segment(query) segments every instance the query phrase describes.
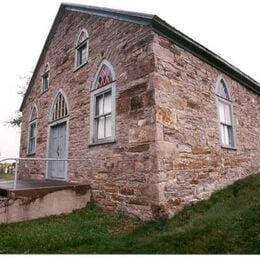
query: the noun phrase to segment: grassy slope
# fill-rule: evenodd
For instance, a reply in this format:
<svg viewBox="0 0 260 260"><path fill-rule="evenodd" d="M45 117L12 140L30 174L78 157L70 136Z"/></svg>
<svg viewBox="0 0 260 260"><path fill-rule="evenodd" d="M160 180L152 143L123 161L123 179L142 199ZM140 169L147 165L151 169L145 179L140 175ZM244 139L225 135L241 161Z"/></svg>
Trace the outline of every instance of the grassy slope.
<svg viewBox="0 0 260 260"><path fill-rule="evenodd" d="M208 200L186 208L173 219L149 223L142 223L136 220L126 218L110 213L105 212L92 205L68 215L6 225L0 225L0 252L5 253L32 253L147 253L251 253L260 254L260 175L258 174L237 182L233 185L215 194Z"/></svg>
<svg viewBox="0 0 260 260"><path fill-rule="evenodd" d="M0 173L0 181L13 180L14 180L14 174L10 174Z"/></svg>

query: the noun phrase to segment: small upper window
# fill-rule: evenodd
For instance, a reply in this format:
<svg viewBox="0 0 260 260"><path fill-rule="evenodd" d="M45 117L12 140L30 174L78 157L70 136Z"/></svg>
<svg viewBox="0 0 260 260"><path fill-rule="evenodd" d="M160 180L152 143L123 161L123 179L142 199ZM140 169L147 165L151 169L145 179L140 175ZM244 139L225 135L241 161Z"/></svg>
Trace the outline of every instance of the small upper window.
<svg viewBox="0 0 260 260"><path fill-rule="evenodd" d="M29 124L28 143L28 150L27 148L28 154L34 154L36 151L36 144L37 126L37 119L38 115L36 105L34 105L31 111L31 112L29 120Z"/></svg>
<svg viewBox="0 0 260 260"><path fill-rule="evenodd" d="M75 59L76 57L75 66L76 68L80 67L85 64L87 63L88 55L88 34L86 30L82 30L79 35L77 39L76 46L76 52Z"/></svg>
<svg viewBox="0 0 260 260"><path fill-rule="evenodd" d="M54 102L53 108L51 116L51 121L55 121L63 118L67 116L68 116L68 110L66 101L64 97L61 92L59 92Z"/></svg>
<svg viewBox="0 0 260 260"><path fill-rule="evenodd" d="M50 71L49 64L46 64L44 71L44 73L42 75L42 85L41 89L42 93L48 90L49 86L50 75Z"/></svg>
<svg viewBox="0 0 260 260"><path fill-rule="evenodd" d="M217 96L218 110L220 127L220 131L221 143L223 147L232 148L236 147L235 146L235 141L234 130L232 112L232 104L229 93L228 88L223 78L221 78L215 88L215 93Z"/></svg>

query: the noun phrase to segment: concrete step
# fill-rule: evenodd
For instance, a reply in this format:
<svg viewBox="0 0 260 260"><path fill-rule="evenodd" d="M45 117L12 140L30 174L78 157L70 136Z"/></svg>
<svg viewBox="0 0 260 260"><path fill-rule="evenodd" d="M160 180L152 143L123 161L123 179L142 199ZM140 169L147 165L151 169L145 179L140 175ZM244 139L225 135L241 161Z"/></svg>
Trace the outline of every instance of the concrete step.
<svg viewBox="0 0 260 260"><path fill-rule="evenodd" d="M0 196L0 223L9 223L44 217L52 215L57 215L71 212L76 209L84 208L91 199L91 192L89 184L46 181L23 181L18 184L16 189L14 190L11 183L0 184L0 191L5 195Z"/></svg>

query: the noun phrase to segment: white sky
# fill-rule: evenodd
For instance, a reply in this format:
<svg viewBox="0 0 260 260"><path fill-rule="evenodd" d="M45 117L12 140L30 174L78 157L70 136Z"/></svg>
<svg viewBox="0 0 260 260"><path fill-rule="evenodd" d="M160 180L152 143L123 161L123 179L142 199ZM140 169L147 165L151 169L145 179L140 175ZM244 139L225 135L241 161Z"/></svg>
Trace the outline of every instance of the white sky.
<svg viewBox="0 0 260 260"><path fill-rule="evenodd" d="M248 0L188 0L142 0L82 0L71 0L71 2L76 3L134 11L147 13L156 14L173 26L211 50L255 79L260 83L260 34L259 30L260 20L260 1ZM1 2L0 29L1 33L0 50L0 67L1 71L0 82L0 158L18 156L19 146L19 129L7 127L4 122L14 115L14 113L19 107L21 103L21 97L17 96L19 78L27 75L35 66L46 38L61 2L60 0L10 0Z"/></svg>

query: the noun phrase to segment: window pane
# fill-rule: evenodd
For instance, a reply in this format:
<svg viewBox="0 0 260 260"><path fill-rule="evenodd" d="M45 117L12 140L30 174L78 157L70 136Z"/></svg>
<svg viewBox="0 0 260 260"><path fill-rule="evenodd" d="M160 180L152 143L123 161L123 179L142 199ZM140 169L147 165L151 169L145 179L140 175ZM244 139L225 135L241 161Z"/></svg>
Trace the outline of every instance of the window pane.
<svg viewBox="0 0 260 260"><path fill-rule="evenodd" d="M104 124L105 118L103 117L98 119L97 120L97 133L98 131L97 136L98 137L96 138L101 139L105 137L104 134Z"/></svg>
<svg viewBox="0 0 260 260"><path fill-rule="evenodd" d="M29 153L35 152L35 138L31 138L33 139L30 139L29 149Z"/></svg>
<svg viewBox="0 0 260 260"><path fill-rule="evenodd" d="M86 44L84 44L84 45L77 49L77 66L78 66L86 62L86 58L87 52Z"/></svg>
<svg viewBox="0 0 260 260"><path fill-rule="evenodd" d="M42 77L42 91L44 91L48 89L49 85L49 72L46 72Z"/></svg>
<svg viewBox="0 0 260 260"><path fill-rule="evenodd" d="M220 121L221 123L225 123L225 114L224 103L220 101L218 103L219 113Z"/></svg>
<svg viewBox="0 0 260 260"><path fill-rule="evenodd" d="M87 58L86 60L87 56L86 58L87 53L87 49L85 44L84 47L82 50L81 54L82 64L86 62Z"/></svg>
<svg viewBox="0 0 260 260"><path fill-rule="evenodd" d="M225 104L225 110L224 108L225 112L225 122L226 124L231 125L232 124L231 121L231 108L229 104Z"/></svg>
<svg viewBox="0 0 260 260"><path fill-rule="evenodd" d="M103 95L99 95L101 96L97 96L96 101L96 113L97 117L99 115L103 115Z"/></svg>
<svg viewBox="0 0 260 260"><path fill-rule="evenodd" d="M35 136L36 124L34 123L30 125L30 138L36 137Z"/></svg>
<svg viewBox="0 0 260 260"><path fill-rule="evenodd" d="M104 96L104 114L112 112L111 111L111 92L107 92L109 93L105 93Z"/></svg>
<svg viewBox="0 0 260 260"><path fill-rule="evenodd" d="M228 141L230 146L234 146L234 140L233 131L233 127L231 126L229 126L227 127L228 131Z"/></svg>
<svg viewBox="0 0 260 260"><path fill-rule="evenodd" d="M228 126L224 125L221 125L221 141L223 145L229 145L230 143L230 137L229 133Z"/></svg>
<svg viewBox="0 0 260 260"><path fill-rule="evenodd" d="M110 137L112 136L111 125L112 127L111 120L111 115L107 116L106 115L105 130L105 137Z"/></svg>
<svg viewBox="0 0 260 260"><path fill-rule="evenodd" d="M31 123L29 127L29 137L28 152L31 153L35 152L35 145L36 139L35 141L36 131L36 123Z"/></svg>

